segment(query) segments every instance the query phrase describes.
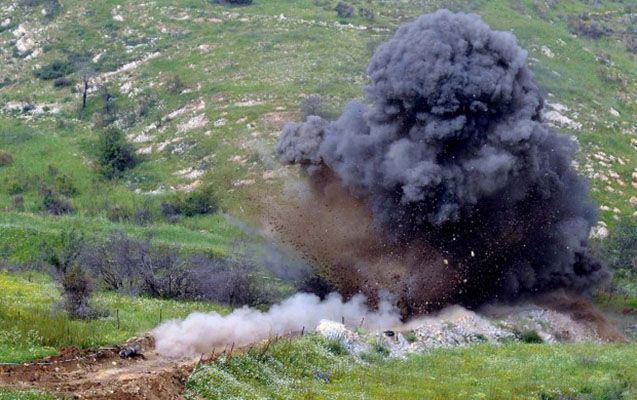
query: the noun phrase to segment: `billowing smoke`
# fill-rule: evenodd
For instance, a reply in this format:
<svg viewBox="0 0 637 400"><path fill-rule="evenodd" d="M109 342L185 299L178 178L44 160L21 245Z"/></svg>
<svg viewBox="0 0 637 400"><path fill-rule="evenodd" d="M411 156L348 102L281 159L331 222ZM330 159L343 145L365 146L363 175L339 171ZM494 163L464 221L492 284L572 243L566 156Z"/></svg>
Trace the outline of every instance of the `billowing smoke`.
<svg viewBox="0 0 637 400"><path fill-rule="evenodd" d="M388 289L399 298L404 317L457 302L472 306L491 299L508 299L564 287L582 293L608 276L605 268L587 253L588 232L596 220L596 208L589 199L586 181L570 167L576 149L574 141L544 125L540 117L544 99L526 63L526 52L519 47L513 34L491 30L478 16L442 10L401 26L393 37L376 51L367 69L371 83L366 89L366 102L350 101L335 122L312 116L302 123L290 123L284 128L277 148L284 163L300 165L308 179L308 187L273 214L271 225L282 237L320 265L324 274L346 297L362 291L373 299L379 289Z"/></svg>
<svg viewBox="0 0 637 400"><path fill-rule="evenodd" d="M272 306L269 311L263 312L247 307L234 310L231 314L224 316L217 313L194 313L181 321L171 321L157 327L153 333L156 339L156 348L159 353L171 357L193 356L210 353L214 349L220 352L233 346L238 347L263 340L271 337L314 330L323 318L343 322L352 327L362 326L369 329L376 329L400 325L400 314L389 299L382 299L377 311L370 311L366 304L365 296L357 295L345 303L338 294L333 293L322 301L314 294L297 294L279 304Z"/></svg>

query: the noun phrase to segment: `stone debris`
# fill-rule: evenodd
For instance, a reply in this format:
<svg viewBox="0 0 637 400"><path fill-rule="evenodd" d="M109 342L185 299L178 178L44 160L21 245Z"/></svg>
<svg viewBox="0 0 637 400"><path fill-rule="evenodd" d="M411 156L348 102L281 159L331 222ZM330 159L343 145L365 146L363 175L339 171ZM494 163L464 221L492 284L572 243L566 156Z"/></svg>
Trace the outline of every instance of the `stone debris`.
<svg viewBox="0 0 637 400"><path fill-rule="evenodd" d="M316 330L322 337L340 342L352 355L361 356L372 351L380 346L387 350L389 357L402 358L411 353L423 352L431 349L469 346L478 343L490 343L495 344L511 341L519 341L524 332L534 331L546 342L597 342L601 340L591 327L575 321L568 315L534 305L523 306L492 306L484 309L482 315L459 306L451 306L440 312L437 316L425 317L414 320L392 330L369 332L365 330L364 321L357 327L351 327L335 321L322 320Z"/></svg>

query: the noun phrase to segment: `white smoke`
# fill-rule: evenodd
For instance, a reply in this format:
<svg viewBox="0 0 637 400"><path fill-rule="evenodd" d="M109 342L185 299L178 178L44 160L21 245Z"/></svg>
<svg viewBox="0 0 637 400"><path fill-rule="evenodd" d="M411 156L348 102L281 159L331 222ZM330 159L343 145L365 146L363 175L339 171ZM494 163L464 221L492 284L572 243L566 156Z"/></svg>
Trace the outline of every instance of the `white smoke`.
<svg viewBox="0 0 637 400"><path fill-rule="evenodd" d="M362 295L357 295L345 303L339 294L331 293L323 302L314 294L298 293L280 303L273 306L266 312L247 307L240 308L225 316L215 312L207 313L195 312L183 320L168 321L152 331L156 341L156 348L159 353L168 357L189 357L210 352L214 349L220 350L227 346L241 346L261 341L273 336L282 335L303 330L307 332L315 330L321 320L326 319L344 322L351 327L361 326L370 329L392 328L401 325L400 314L387 295L382 298L377 310L370 310L366 304L366 298Z"/></svg>

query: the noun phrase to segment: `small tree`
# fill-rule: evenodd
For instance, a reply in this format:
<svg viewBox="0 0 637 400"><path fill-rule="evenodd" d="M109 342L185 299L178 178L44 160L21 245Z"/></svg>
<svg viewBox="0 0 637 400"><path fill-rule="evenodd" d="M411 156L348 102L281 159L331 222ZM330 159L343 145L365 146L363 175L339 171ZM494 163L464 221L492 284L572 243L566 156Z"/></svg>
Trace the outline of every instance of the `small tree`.
<svg viewBox="0 0 637 400"><path fill-rule="evenodd" d="M64 301L63 302L64 308L72 318L84 319L91 316L91 308L89 303L94 289L92 281L77 261L71 265L61 277L61 282L63 290Z"/></svg>
<svg viewBox="0 0 637 400"><path fill-rule="evenodd" d="M115 179L121 176L122 173L128 169L133 167L137 164L137 160L134 154L134 149L132 145L128 143L123 132L115 127L110 127L102 132L100 136L98 152L98 160L103 176L109 179Z"/></svg>
<svg viewBox="0 0 637 400"><path fill-rule="evenodd" d="M42 201L42 208L47 212L53 215L69 214L74 212L74 208L70 201L62 197L50 187L43 183L40 189L40 193Z"/></svg>
<svg viewBox="0 0 637 400"><path fill-rule="evenodd" d="M339 18L351 18L354 14L354 7L351 5L347 3L340 1L337 5L335 9Z"/></svg>

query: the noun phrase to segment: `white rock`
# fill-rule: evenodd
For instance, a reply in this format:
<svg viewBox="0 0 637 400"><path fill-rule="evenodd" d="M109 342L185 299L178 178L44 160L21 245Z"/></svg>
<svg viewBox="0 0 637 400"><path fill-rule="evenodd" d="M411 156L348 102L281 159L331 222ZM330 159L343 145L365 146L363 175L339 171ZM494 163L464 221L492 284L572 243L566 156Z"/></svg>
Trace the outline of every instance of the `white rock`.
<svg viewBox="0 0 637 400"><path fill-rule="evenodd" d="M185 123L181 124L177 127L178 133L182 133L199 128L203 128L208 124L209 120L203 113L199 115L195 116L190 119Z"/></svg>
<svg viewBox="0 0 637 400"><path fill-rule="evenodd" d="M555 126L559 126L568 128L574 130L581 130L582 124L573 120L570 118L562 114L555 110L550 110L552 111L547 111L543 113L544 120L551 124Z"/></svg>
<svg viewBox="0 0 637 400"><path fill-rule="evenodd" d="M542 54L547 57L552 59L553 57L554 59L554 54L551 49L546 46L542 46L541 49Z"/></svg>

